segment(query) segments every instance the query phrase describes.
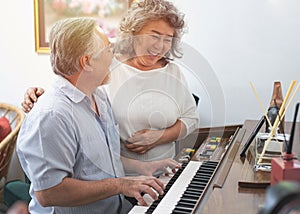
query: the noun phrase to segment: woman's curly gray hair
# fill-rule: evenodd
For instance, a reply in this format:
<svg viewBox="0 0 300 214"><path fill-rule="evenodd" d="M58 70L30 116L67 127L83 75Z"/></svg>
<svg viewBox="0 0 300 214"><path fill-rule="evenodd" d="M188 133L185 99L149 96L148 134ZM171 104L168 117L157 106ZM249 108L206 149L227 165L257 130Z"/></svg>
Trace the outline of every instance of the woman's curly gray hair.
<svg viewBox="0 0 300 214"><path fill-rule="evenodd" d="M146 25L151 21L156 20L163 20L167 22L174 30L174 37L172 41L172 46L169 52L165 56L166 60L172 57L171 56L179 58L183 56L179 46L180 41L183 34L185 25L184 18L184 14L180 13L178 9L172 3L167 0L140 0L133 2L126 15L123 19L120 24L120 32L117 41L116 40L115 52L124 55L130 56L134 56L133 43L133 36L134 32L138 32Z"/></svg>

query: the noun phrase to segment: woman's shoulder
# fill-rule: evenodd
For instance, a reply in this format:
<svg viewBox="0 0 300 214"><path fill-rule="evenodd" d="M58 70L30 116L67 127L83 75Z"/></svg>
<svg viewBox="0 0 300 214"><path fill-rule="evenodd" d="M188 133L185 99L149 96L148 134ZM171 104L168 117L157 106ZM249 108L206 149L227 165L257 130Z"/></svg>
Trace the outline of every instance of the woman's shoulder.
<svg viewBox="0 0 300 214"><path fill-rule="evenodd" d="M169 61L168 64L169 67L173 69L179 70L180 72L180 67L178 63L174 61Z"/></svg>
<svg viewBox="0 0 300 214"><path fill-rule="evenodd" d="M173 61L169 61L171 62L168 62L167 67L166 65L167 72L178 77L182 77L183 75L182 70L179 64Z"/></svg>

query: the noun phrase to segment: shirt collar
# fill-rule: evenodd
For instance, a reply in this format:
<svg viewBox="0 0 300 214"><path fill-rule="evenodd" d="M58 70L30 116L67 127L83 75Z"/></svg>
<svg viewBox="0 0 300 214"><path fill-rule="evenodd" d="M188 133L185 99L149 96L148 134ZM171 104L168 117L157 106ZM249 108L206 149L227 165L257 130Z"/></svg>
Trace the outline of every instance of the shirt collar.
<svg viewBox="0 0 300 214"><path fill-rule="evenodd" d="M73 85L66 79L63 77L59 75L58 75L56 80L54 84L57 88L61 90L62 94L63 93L71 100L75 103L78 103L81 102L86 96L87 98L86 94L85 94ZM107 95L105 90L104 87L101 86L97 88L94 93L96 96L100 97L101 100L107 100Z"/></svg>
<svg viewBox="0 0 300 214"><path fill-rule="evenodd" d="M71 100L75 103L78 103L82 101L86 96L86 95L73 85L66 79L63 77L59 75L58 75L56 80L54 84L57 88L61 90L62 94L63 93Z"/></svg>

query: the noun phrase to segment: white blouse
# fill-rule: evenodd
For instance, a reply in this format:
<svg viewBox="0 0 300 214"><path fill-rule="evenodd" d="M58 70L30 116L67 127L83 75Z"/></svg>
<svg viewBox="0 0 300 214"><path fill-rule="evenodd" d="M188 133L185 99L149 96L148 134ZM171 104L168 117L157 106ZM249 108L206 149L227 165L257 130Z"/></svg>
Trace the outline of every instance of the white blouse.
<svg viewBox="0 0 300 214"><path fill-rule="evenodd" d="M170 62L162 68L155 69L150 71L142 71L114 59L114 62L111 68L111 75L110 82L107 87L109 99L111 103L115 117L120 128L121 148L121 155L130 158L146 161L158 160L166 158L173 158L175 155L175 142L156 146L145 154L141 154L130 152L124 145L124 141L131 137L136 132L145 129L149 129L156 130L165 129L175 124L179 118L187 128L187 135L197 128L199 118L197 113L195 101L187 86L186 81L178 66L174 63Z"/></svg>

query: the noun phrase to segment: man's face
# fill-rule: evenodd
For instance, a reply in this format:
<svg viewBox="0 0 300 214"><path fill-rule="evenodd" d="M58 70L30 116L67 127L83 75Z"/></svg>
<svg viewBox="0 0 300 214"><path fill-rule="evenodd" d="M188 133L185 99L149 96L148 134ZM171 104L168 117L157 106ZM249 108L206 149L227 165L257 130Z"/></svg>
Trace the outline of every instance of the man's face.
<svg viewBox="0 0 300 214"><path fill-rule="evenodd" d="M100 80L100 84L102 85L108 82L109 78L109 69L112 62L113 54L110 47L110 43L107 37L97 28L96 29L97 35L99 36L99 40L100 38L104 43L104 48L95 56L94 56L90 59L90 63L96 73L96 78Z"/></svg>

